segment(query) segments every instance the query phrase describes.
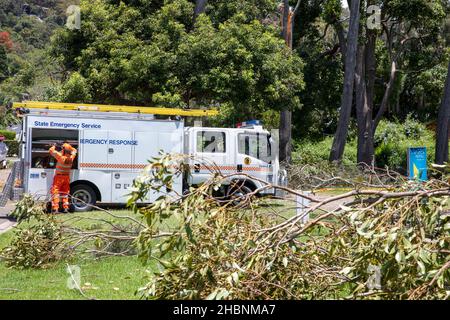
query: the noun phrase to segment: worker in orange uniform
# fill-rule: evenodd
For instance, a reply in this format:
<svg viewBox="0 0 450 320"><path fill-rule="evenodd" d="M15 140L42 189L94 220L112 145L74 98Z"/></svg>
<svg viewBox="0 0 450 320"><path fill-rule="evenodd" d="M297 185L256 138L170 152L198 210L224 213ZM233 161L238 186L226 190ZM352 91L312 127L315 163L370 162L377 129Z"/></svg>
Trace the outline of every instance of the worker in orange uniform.
<svg viewBox="0 0 450 320"><path fill-rule="evenodd" d="M70 145L69 143L65 142L62 147L61 152L57 152L55 144L49 150L50 154L55 158L57 162L56 166L56 170L51 190L52 198L52 213L57 213L59 210L60 195L61 195L63 208L63 212L67 213L69 209L69 198L68 198L70 190L70 174L73 162L77 154L77 150Z"/></svg>

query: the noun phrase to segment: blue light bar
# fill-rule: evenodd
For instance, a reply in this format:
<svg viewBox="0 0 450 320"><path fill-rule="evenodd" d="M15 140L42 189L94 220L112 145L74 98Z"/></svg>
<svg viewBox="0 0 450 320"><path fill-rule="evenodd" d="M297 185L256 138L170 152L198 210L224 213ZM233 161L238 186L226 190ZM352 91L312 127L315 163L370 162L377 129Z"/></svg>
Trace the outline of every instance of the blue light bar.
<svg viewBox="0 0 450 320"><path fill-rule="evenodd" d="M250 120L245 122L239 123L238 122L237 127L240 128L255 126L261 126L263 125L261 120Z"/></svg>

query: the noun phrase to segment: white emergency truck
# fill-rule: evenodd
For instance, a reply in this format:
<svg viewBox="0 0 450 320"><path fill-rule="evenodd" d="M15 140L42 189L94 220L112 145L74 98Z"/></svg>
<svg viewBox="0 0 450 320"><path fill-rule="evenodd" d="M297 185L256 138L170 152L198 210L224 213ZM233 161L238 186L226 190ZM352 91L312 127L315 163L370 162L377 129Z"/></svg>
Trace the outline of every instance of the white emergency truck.
<svg viewBox="0 0 450 320"><path fill-rule="evenodd" d="M24 192L32 194L37 198L48 200L54 173L55 161L49 154L48 150L52 143L67 141L79 151L71 173L71 190L73 209L77 211L89 211L92 205L98 203L119 204L126 203L129 190L134 180L146 166L150 157L157 157L160 152L189 154L194 156L190 164L191 172L189 176L180 176L175 179L172 191L181 194L191 185L199 185L210 177L210 167L204 163L213 163L225 174L238 173L242 172L273 184L285 184L285 173L280 169L276 150L276 139L256 121L241 124L239 128L184 127L184 116L203 116L214 114L203 110L194 111L157 108L122 107L72 104L59 104L32 102L27 102L13 105L21 108L23 120L22 124L20 157L23 167L21 180ZM262 183L254 179L249 179L245 176L236 176L244 187L239 190L245 193L262 187ZM148 202L153 201L160 194L153 193L148 196ZM274 189L264 190L261 194L274 194ZM165 115L166 119L158 119L156 115Z"/></svg>

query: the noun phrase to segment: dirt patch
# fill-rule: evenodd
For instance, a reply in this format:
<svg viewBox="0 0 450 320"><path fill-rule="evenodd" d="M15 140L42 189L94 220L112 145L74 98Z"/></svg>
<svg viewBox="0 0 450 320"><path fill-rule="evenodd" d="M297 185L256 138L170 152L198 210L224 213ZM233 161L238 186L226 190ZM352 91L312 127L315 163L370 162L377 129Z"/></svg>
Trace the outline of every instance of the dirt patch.
<svg viewBox="0 0 450 320"><path fill-rule="evenodd" d="M345 204L354 200L354 197L350 197L348 198L342 199L326 204L322 207L323 209L328 211L332 211L339 208L340 206ZM336 194L335 194L316 193L314 196L317 200L322 201L323 201L332 197L336 196Z"/></svg>
<svg viewBox="0 0 450 320"><path fill-rule="evenodd" d="M326 204L321 207L324 210L328 211L332 211L338 209L340 206L345 204L354 200L354 197L348 197L350 198L340 199ZM318 201L324 201L330 198L337 196L337 195L346 193L346 191L341 191L343 192L328 192L330 193L322 192L315 192L317 193L310 194L310 196ZM288 196L288 197L291 201L295 201L295 198L292 196ZM297 190L297 192L302 192L301 190ZM310 205L314 207L315 203Z"/></svg>

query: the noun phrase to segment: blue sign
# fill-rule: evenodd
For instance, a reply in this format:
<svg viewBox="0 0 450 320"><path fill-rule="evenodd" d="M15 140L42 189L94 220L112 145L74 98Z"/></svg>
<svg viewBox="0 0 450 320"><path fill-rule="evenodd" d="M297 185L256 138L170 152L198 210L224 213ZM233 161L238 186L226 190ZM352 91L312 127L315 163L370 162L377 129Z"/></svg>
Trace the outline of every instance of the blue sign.
<svg viewBox="0 0 450 320"><path fill-rule="evenodd" d="M427 151L426 147L420 147L416 148L408 148L408 175L409 179L415 180L426 181L428 180L427 173Z"/></svg>

